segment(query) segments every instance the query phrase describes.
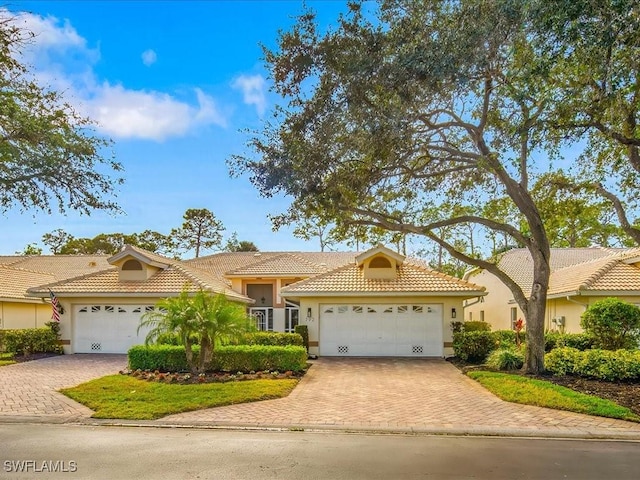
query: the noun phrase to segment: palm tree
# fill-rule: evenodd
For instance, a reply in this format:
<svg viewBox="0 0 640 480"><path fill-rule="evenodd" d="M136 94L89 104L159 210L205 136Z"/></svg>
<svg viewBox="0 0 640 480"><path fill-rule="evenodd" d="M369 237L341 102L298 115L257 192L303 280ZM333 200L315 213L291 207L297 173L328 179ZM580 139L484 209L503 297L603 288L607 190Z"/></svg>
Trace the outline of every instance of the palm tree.
<svg viewBox="0 0 640 480"><path fill-rule="evenodd" d="M222 294L213 295L202 290L191 296L185 288L179 296L165 299L156 304L156 309L143 315L138 331L144 327L152 327L145 339L146 344L154 342L162 335L168 333L176 333L185 348L186 359L192 373L203 373L211 361L215 346L237 338L251 328L250 321L243 306L229 300ZM200 346L200 353L195 360L192 346L197 342Z"/></svg>

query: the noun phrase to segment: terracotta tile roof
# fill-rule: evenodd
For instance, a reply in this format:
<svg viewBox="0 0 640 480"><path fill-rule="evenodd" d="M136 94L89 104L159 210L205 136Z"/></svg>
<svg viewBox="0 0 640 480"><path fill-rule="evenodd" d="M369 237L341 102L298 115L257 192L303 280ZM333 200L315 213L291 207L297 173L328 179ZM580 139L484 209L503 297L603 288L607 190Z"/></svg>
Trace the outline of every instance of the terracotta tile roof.
<svg viewBox="0 0 640 480"><path fill-rule="evenodd" d="M109 295L121 296L134 295L138 296L147 295L151 297L162 297L179 294L186 287L191 293L202 289L218 293L223 293L230 298L245 302L249 302L248 298L228 288L226 284L210 276L205 272L199 272L195 269L183 266L176 263L167 268L160 270L146 281L120 281L117 267L110 270L82 276L72 279L32 288L27 291L36 296L47 294L50 287L59 296L85 296L94 295L98 296Z"/></svg>
<svg viewBox="0 0 640 480"><path fill-rule="evenodd" d="M629 249L601 258L557 270L552 273L550 280L549 296L558 296L572 294L579 291L585 293L602 291L603 292L625 292L640 291L640 269L635 265L625 262L630 258L636 257L640 249Z"/></svg>
<svg viewBox="0 0 640 480"><path fill-rule="evenodd" d="M305 276L316 275L327 271L326 266L321 266L307 261L303 258L294 254L284 253L280 255L269 257L261 261L227 272L226 276L266 276L271 275L284 276L289 275L298 276L303 275Z"/></svg>
<svg viewBox="0 0 640 480"><path fill-rule="evenodd" d="M410 263L405 263L399 267L397 277L393 279L365 279L362 270L354 264L350 264L312 278L298 282L282 289L283 295L300 296L312 294L343 294L347 295L380 293L409 294L427 294L432 293L453 294L468 294L472 296L484 291L483 287Z"/></svg>
<svg viewBox="0 0 640 480"><path fill-rule="evenodd" d="M52 274L32 271L13 267L8 267L4 265L0 265L0 300L8 300L32 302L37 301L39 304L41 300L32 298L26 296L26 292L28 288L34 285L49 283L56 279Z"/></svg>
<svg viewBox="0 0 640 480"><path fill-rule="evenodd" d="M50 274L54 276L56 280L60 280L112 268L107 259L108 255L43 255L41 256L0 257L0 263L17 268ZM10 261L5 263L1 259L10 259Z"/></svg>
<svg viewBox="0 0 640 480"><path fill-rule="evenodd" d="M252 275L297 275L306 274L313 275L331 270L354 261L356 253L350 252L225 252L185 261L182 263L194 266L201 270L206 271L219 278L224 278L226 274L251 276Z"/></svg>
<svg viewBox="0 0 640 480"><path fill-rule="evenodd" d="M607 249L599 247L591 247L587 248L551 248L550 264L552 272L569 267L604 258L627 253L636 249ZM499 268L510 276L522 289L525 293L531 290L533 278L533 262L527 249L513 249L508 251L503 255L498 264Z"/></svg>

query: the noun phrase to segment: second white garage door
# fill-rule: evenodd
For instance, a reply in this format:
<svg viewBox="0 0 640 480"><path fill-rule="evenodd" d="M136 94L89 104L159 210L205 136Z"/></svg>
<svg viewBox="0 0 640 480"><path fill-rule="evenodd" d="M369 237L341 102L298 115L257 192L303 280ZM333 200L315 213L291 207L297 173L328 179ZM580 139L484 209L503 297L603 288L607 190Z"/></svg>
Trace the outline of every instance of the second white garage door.
<svg viewBox="0 0 640 480"><path fill-rule="evenodd" d="M443 310L441 304L353 304L345 305L320 305L320 327L319 350L321 356L443 356Z"/></svg>
<svg viewBox="0 0 640 480"><path fill-rule="evenodd" d="M144 342L148 329L142 330L138 335L137 330L142 314L155 308L151 305L94 305L78 305L74 307L74 339L73 352L78 353L126 353L131 346L145 343Z"/></svg>

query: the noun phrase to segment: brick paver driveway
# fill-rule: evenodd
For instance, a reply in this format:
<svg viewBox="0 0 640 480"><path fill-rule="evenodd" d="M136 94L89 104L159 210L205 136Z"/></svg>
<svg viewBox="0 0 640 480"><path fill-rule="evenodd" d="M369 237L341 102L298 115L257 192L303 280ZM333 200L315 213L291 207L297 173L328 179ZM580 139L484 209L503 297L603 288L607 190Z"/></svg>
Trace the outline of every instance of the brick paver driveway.
<svg viewBox="0 0 640 480"><path fill-rule="evenodd" d="M215 408L169 416L156 422L174 423L317 428L335 427L380 430L405 430L458 433L542 434L569 436L594 436L627 435L640 438L640 424L504 402L458 371L455 367L441 359L338 359L324 358L317 361L288 398Z"/></svg>
<svg viewBox="0 0 640 480"><path fill-rule="evenodd" d="M0 367L0 421L10 417L27 418L34 417L38 419L50 421L70 421L91 416L92 411L57 392L61 388L74 386L86 381L106 375L116 373L127 366L127 355L77 354L58 356Z"/></svg>

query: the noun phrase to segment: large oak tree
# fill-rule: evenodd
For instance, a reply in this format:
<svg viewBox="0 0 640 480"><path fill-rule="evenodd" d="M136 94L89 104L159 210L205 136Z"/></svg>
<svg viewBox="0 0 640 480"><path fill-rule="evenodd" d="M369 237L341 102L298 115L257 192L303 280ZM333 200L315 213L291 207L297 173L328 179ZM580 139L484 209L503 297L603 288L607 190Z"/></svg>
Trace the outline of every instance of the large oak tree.
<svg viewBox="0 0 640 480"><path fill-rule="evenodd" d="M13 17L9 17L6 11L0 11L0 212L4 213L15 206L25 210L39 210L49 213L55 210L62 212L72 209L87 214L97 209L114 211L119 210L112 197L116 187L123 180L109 175L113 172L118 172L122 169L121 165L110 158L103 156L110 142L91 133L92 121L78 114L58 93L39 84L27 67L20 60L19 51L34 34L17 27Z"/></svg>
<svg viewBox="0 0 640 480"><path fill-rule="evenodd" d="M328 219L342 225L367 225L405 233L423 235L442 246L455 258L489 271L506 283L526 317L529 342L525 367L534 374L544 369L544 328L546 298L549 281L549 243L536 202L530 192L530 185L548 163L544 150L554 151L539 130L546 99L545 86L532 80L528 61L534 53L528 40L523 2L508 2L418 0L382 1L377 12L362 11L372 4L353 3L334 31L320 33L312 13L304 13L290 31L281 33L277 51L265 51L275 90L288 102L278 110L275 120L249 142L258 154L232 157L233 174L249 170L251 179L264 195L285 194L294 198L289 213L293 219L301 213ZM532 259L533 279L531 291L525 292L493 262L476 257L437 234L446 227L473 229L478 234L500 233L528 249ZM507 198L521 217L515 223L483 212L482 205L495 198Z"/></svg>

